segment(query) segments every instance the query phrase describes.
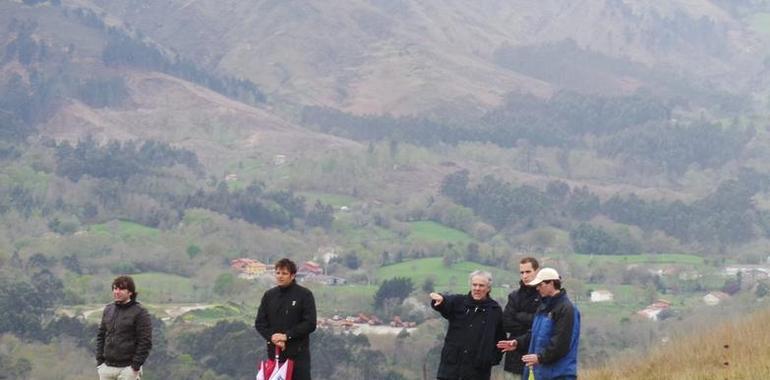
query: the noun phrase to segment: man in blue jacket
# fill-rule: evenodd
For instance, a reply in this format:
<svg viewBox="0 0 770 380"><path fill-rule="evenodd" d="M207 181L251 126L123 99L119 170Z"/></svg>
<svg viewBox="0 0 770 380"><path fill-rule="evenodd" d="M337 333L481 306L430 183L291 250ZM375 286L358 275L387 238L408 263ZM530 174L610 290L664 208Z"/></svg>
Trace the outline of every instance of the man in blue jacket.
<svg viewBox="0 0 770 380"><path fill-rule="evenodd" d="M572 380L577 379L577 363L578 345L580 333L580 315L579 311L568 298L565 290L561 288L561 278L556 270L549 268L543 268L537 274L534 280L527 284L536 288L541 297L541 303L535 315L531 332L511 341L501 342L497 346L504 351L509 351L516 348L519 344L528 346L527 354L523 356L522 360L526 366L524 372L524 378L528 378L530 371L534 371L534 379L539 380Z"/></svg>

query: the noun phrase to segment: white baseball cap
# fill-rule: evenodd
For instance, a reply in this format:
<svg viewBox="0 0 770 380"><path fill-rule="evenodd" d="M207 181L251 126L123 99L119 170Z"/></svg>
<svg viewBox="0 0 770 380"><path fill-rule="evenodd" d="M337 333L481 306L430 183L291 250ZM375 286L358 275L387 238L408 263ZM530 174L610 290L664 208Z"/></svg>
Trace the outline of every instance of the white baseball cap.
<svg viewBox="0 0 770 380"><path fill-rule="evenodd" d="M537 273L536 277L530 282L526 285L535 286L539 284L544 281L553 280L561 280L560 276L556 270L552 268L541 268Z"/></svg>

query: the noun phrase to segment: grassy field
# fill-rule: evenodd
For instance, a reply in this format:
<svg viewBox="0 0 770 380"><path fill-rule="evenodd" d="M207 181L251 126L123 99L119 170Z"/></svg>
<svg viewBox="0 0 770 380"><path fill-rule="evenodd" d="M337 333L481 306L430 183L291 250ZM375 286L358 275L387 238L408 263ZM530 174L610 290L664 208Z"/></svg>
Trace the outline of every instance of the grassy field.
<svg viewBox="0 0 770 380"><path fill-rule="evenodd" d="M373 297L379 287L372 285L354 285L334 286L308 285L314 293L318 315L328 317L338 314L344 314L362 312L371 312L372 309Z"/></svg>
<svg viewBox="0 0 770 380"><path fill-rule="evenodd" d="M158 303L185 302L194 302L200 298L198 293L205 290L196 290L191 279L172 274L153 272L130 275L134 278L141 302ZM86 297L87 302L107 303L111 301L110 284L116 275L110 274L67 276L64 281L65 287L74 291Z"/></svg>
<svg viewBox="0 0 770 380"><path fill-rule="evenodd" d="M140 239L155 238L159 236L160 231L154 228L144 226L133 222L120 220L101 224L90 225L89 232L110 237L118 237L122 240L126 241Z"/></svg>
<svg viewBox="0 0 770 380"><path fill-rule="evenodd" d="M654 254L632 255L578 255L571 256L579 263L584 265L608 263L619 264L681 264L700 265L704 264L704 259L698 256L683 254Z"/></svg>
<svg viewBox="0 0 770 380"><path fill-rule="evenodd" d="M448 227L432 221L419 221L409 223L411 230L409 237L410 240L416 241L439 242L444 242L465 245L473 241L472 237L462 231Z"/></svg>
<svg viewBox="0 0 770 380"><path fill-rule="evenodd" d="M498 297L508 293L507 289L500 290L499 284L518 281L518 274L497 268L466 261L456 263L449 267L444 267L442 258L426 258L385 266L378 269L376 278L380 281L396 277L406 277L411 279L417 288L421 287L425 280L429 278L433 279L436 291L466 292L469 288L468 283L468 275L473 271L479 269L488 271L493 274L493 296Z"/></svg>
<svg viewBox="0 0 770 380"><path fill-rule="evenodd" d="M342 213L338 213L333 223L333 229L338 233L343 236L344 239L352 243L368 241L371 242L390 242L398 240L398 235L392 231L375 225L369 225L362 227L357 227L349 214Z"/></svg>

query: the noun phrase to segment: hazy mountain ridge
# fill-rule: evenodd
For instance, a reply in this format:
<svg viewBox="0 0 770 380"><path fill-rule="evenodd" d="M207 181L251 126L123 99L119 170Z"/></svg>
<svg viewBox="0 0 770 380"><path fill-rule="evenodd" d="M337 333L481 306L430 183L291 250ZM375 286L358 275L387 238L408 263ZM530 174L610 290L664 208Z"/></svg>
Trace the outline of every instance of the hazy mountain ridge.
<svg viewBox="0 0 770 380"><path fill-rule="evenodd" d="M331 106L358 113L413 113L427 110L457 99L472 99L471 103L496 104L506 92L515 90L547 95L558 87L494 65L494 53L502 46L534 46L572 39L581 48L611 57L688 73L728 88L747 85L752 75L761 69L756 58L762 54L762 40L733 15L709 1L685 2L614 1L587 1L565 4L554 0L535 3L491 1L469 3L461 1L424 2L410 1L391 2L361 1L340 3L307 1L242 3L238 2L93 2L108 13L124 20L163 44L175 47L184 54L200 57L207 66L252 79L274 96L307 104Z"/></svg>
<svg viewBox="0 0 770 380"><path fill-rule="evenodd" d="M622 67L624 60L583 47L580 32L570 36L569 49L563 47L565 34L553 25L573 17L584 19L606 13L621 18L656 19L684 13L692 17L712 17L717 22L736 23L732 15L709 2L674 3L663 6L639 2L604 1L598 11L593 3L563 7L553 1L542 4L494 2L473 6L464 3L358 2L348 9L339 5L306 1L214 4L206 1L180 3L166 2L63 2L60 9L47 5L32 7L8 2L6 17L45 17L38 32L42 39L61 40L56 48L69 54L67 69L82 76L97 74L108 79L124 75L130 99L117 107L95 108L78 101L63 105L61 112L44 124L46 134L73 139L91 133L103 140L111 138L156 138L194 148L196 143L213 152L263 141L271 154L293 152L309 144L291 142L304 135L320 150L350 141L315 135L270 114L286 106L285 100L334 91L337 101L330 103L345 110L364 104L367 111L382 111L388 102L396 113L401 104L412 110L449 108L443 117L463 120L457 110L472 113L480 98L473 93L479 89L490 103L499 100L506 91L533 92L540 97L570 87L587 91L592 83L602 82L597 92L622 93L653 85L671 88L670 96L701 92L704 99L714 94L704 90L708 84L666 84L667 79L641 63L611 73L611 66ZM282 83L279 89L268 90L272 99L269 106L252 107L226 98L194 84L146 69L103 65L102 51L109 42L103 31L85 25L72 16L61 16L86 8L105 25L115 25L159 45L161 49L180 56L229 75L238 70L252 70ZM572 49L579 60L606 57L607 65L583 69L587 77L563 80L522 70L520 66L505 67L494 57L507 47L529 54L536 48L530 41L555 41L544 57ZM275 77L268 70L259 71L266 59L258 56L238 65L237 70L224 69L231 47L255 25L259 27L243 41L270 34L252 49L255 56L263 50L282 56L282 65L290 65L298 60L311 62L314 70L331 72L327 75L308 75L298 87L294 76ZM407 75L398 75L407 61L419 67ZM282 138L260 129L273 130L279 125L286 130ZM479 62L483 62L484 76L471 76ZM274 45L286 37L301 45ZM11 62L3 70L23 70L17 63ZM180 141L186 130L199 137ZM334 17L335 12L350 12L352 18ZM358 90L372 94L360 97L350 94ZM339 46L328 43L333 36L341 40ZM74 31L57 37L58 28ZM307 30L322 30L315 36L306 36ZM326 59L311 61L320 51ZM515 76L519 82L500 85ZM193 34L187 28L202 24ZM352 44L344 44L350 30ZM727 93L714 83L716 93ZM695 103L721 102L696 99ZM516 114L515 106L505 111ZM474 117L467 128L474 129ZM67 40L76 36L76 45ZM427 96L414 94L427 90ZM593 69L600 76L590 77ZM449 86L458 91L443 91ZM441 79L446 73L452 80ZM331 20L333 28L324 27ZM518 173L520 179L530 174ZM345 74L338 77L335 69Z"/></svg>
<svg viewBox="0 0 770 380"><path fill-rule="evenodd" d="M77 10L44 5L34 8L22 4L4 3L3 24L13 31L5 42L7 56L0 70L4 79L16 78L33 97L41 97L40 91L50 92L48 105L35 109L42 124L28 128L36 128L46 136L74 141L89 134L102 142L111 139L156 139L195 149L209 163L223 150L252 150L259 147L265 155L291 152L300 147L314 146L322 149L338 145L351 146L351 142L307 131L278 117L266 107L251 105L231 99L203 86L170 75L136 67L104 64L103 50L110 44L108 32L102 27L111 23L106 16L89 26L88 19L74 14ZM30 58L16 58L14 49L8 47L15 44L35 51ZM120 88L117 95L108 86L112 83ZM19 38L24 38L24 44L19 45ZM22 95L17 106L25 101Z"/></svg>

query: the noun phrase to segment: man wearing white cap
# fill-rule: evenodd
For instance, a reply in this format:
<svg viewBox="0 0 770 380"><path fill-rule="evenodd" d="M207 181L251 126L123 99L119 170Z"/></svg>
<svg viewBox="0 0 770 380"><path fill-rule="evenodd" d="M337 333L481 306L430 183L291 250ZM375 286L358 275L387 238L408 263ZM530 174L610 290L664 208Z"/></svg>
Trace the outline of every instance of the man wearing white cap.
<svg viewBox="0 0 770 380"><path fill-rule="evenodd" d="M525 365L524 378L529 378L529 371L534 371L534 379L539 380L571 380L577 378L577 357L580 332L580 315L579 311L568 298L565 290L561 288L561 278L556 270L549 268L542 268L528 285L535 286L542 299L534 318L531 332L509 341L500 341L497 346L505 352L515 349L519 344L528 346L527 354L521 358Z"/></svg>

